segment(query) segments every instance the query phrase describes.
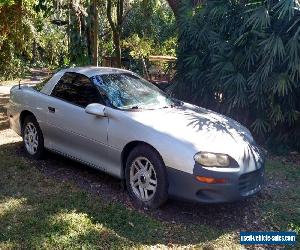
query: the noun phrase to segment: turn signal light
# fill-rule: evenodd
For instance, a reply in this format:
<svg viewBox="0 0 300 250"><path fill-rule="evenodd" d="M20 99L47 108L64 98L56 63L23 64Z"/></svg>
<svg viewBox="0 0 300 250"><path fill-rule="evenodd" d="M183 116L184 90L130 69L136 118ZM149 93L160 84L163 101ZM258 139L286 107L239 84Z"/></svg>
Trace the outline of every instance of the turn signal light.
<svg viewBox="0 0 300 250"><path fill-rule="evenodd" d="M204 177L206 176L196 176L196 179L201 182L211 184L222 184L226 182L226 179L222 178Z"/></svg>

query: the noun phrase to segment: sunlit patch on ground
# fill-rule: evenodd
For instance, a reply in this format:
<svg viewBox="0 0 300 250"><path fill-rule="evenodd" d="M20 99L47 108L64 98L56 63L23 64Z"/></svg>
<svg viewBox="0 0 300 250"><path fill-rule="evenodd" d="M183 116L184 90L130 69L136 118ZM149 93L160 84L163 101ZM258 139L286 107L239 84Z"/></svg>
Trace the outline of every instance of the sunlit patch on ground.
<svg viewBox="0 0 300 250"><path fill-rule="evenodd" d="M41 240L39 247L44 248L58 248L63 245L63 246L73 248L77 248L80 244L80 247L85 248L93 247L97 246L99 248L105 246L98 245L103 239L107 239L112 236L118 237L115 232L98 223L94 223L88 215L86 214L75 211L71 211L69 212L65 211L57 214L49 218L49 231L54 231L58 232L54 234ZM101 241L97 240L101 237Z"/></svg>
<svg viewBox="0 0 300 250"><path fill-rule="evenodd" d="M7 198L4 198L4 199L0 201L0 217L5 215L6 213L17 212L17 210L23 209L24 205L25 202L26 204L26 199L24 198L16 198L11 197Z"/></svg>
<svg viewBox="0 0 300 250"><path fill-rule="evenodd" d="M1 140L0 141L0 145L3 145L11 143L21 142L22 140L22 138L13 131L9 129L3 129L5 130L1 130L0 133Z"/></svg>

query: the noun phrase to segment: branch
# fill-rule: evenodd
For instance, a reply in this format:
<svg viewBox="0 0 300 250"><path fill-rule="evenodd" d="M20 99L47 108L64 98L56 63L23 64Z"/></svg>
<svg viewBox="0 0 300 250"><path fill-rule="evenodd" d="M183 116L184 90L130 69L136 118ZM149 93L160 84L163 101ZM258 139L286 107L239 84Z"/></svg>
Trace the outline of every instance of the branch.
<svg viewBox="0 0 300 250"><path fill-rule="evenodd" d="M56 20L51 20L50 22L55 25L59 26L63 26L68 24L68 21L61 20L55 19Z"/></svg>

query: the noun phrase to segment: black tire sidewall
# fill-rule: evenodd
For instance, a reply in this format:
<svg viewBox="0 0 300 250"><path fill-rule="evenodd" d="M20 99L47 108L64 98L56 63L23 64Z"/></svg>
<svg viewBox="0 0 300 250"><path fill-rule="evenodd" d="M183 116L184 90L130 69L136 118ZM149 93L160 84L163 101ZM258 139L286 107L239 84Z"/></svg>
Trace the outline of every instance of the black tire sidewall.
<svg viewBox="0 0 300 250"><path fill-rule="evenodd" d="M40 159L43 157L44 153L44 139L43 134L36 119L33 115L29 115L25 117L22 127L22 131L23 145L24 148L27 156L33 159ZM32 123L35 127L37 131L38 135L38 145L36 153L34 154L33 155L28 152L25 143L24 136L24 132L25 128L28 123Z"/></svg>
<svg viewBox="0 0 300 250"><path fill-rule="evenodd" d="M141 145L134 148L130 153L126 161L125 174L126 185L128 192L130 196L138 206L150 208L157 208L165 203L168 197L168 183L167 178L166 167L163 161L158 153L153 149L149 146L145 145ZM148 159L152 164L155 170L157 179L157 186L156 191L154 197L150 200L145 202L138 199L134 193L130 184L130 168L133 161L138 157L144 157Z"/></svg>

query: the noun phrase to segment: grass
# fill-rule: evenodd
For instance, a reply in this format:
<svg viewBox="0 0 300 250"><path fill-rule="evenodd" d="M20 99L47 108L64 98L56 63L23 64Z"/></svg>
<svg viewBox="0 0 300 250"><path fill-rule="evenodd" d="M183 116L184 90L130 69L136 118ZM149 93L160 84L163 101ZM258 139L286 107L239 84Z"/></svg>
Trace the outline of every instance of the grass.
<svg viewBox="0 0 300 250"><path fill-rule="evenodd" d="M139 210L123 202L118 196L114 199L107 199L103 195L93 192L79 185L78 177L72 178L58 179L54 176L45 174L40 167L44 163L50 163L55 166L60 165L57 169L66 168L68 173L73 168L73 174L82 170L74 168L72 163L67 167L68 163L61 158L38 161L29 160L22 154L20 139L9 130L4 105L9 97L1 94L0 99L0 249L98 249L167 248L226 249L239 249L239 231L279 231L294 230L300 233L300 164L284 163L277 160L269 160L266 165L266 186L261 194L251 199L233 204L187 206L180 202L170 202L163 208L155 212ZM90 179L96 174L94 170L86 178ZM99 178L91 181L104 185ZM189 217L182 214L187 211L191 213ZM298 236L298 243L296 247L300 248Z"/></svg>
<svg viewBox="0 0 300 250"><path fill-rule="evenodd" d="M1 145L0 158L1 165L0 170L0 249L13 249L17 248L28 249L72 249L145 248L152 246L168 247L218 248L239 249L238 239L235 232L225 227L217 229L208 225L199 223L191 224L163 221L134 209L129 209L119 203L105 202L95 195L81 189L70 181L61 182L41 174L35 163L21 156L17 157L15 153L16 144L20 147L20 143L13 143ZM284 166L280 163L270 162L267 165L267 173L275 180L274 185L279 185L272 192L270 187L267 191L269 199L264 197L260 212L265 223L275 230L284 230L293 229L299 231L300 220L299 215L300 193L299 184L299 166ZM289 187L281 187L287 180Z"/></svg>
<svg viewBox="0 0 300 250"><path fill-rule="evenodd" d="M300 170L300 166L293 164L285 165L280 162L276 161L269 161L266 167L269 176L273 183L272 182L273 187L269 192L270 198L265 200L263 204L263 215L267 223L272 226L274 230L292 230L296 231L299 236L300 234Z"/></svg>
<svg viewBox="0 0 300 250"><path fill-rule="evenodd" d="M106 203L96 196L82 190L72 183L66 182L58 182L53 179L45 177L32 162L22 156L16 157L14 153L15 144L9 144L1 147L0 159L1 163L0 172L0 249L7 249L21 248L26 249L63 249L71 249L120 248L145 247L153 245L162 246L172 245L177 246L201 246L214 239L222 242L221 232L202 225L190 225L187 230L187 225L170 223L158 220L135 210L131 210L118 203ZM232 242L232 246L237 245Z"/></svg>

